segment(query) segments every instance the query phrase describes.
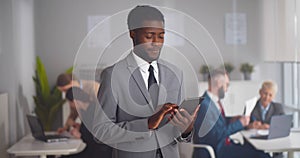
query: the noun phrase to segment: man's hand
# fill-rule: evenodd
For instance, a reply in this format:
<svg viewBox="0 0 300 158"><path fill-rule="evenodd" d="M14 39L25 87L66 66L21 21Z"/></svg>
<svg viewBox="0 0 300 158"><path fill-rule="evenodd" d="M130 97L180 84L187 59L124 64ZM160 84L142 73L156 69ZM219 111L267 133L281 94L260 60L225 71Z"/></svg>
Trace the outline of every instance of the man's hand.
<svg viewBox="0 0 300 158"><path fill-rule="evenodd" d="M247 126L249 129L259 129L262 124L260 121L255 121L251 123Z"/></svg>
<svg viewBox="0 0 300 158"><path fill-rule="evenodd" d="M260 128L261 129L269 129L270 127L270 125L265 123L261 125Z"/></svg>
<svg viewBox="0 0 300 158"><path fill-rule="evenodd" d="M239 120L243 126L244 127L248 125L250 121L250 116L241 116L239 119Z"/></svg>
<svg viewBox="0 0 300 158"><path fill-rule="evenodd" d="M247 128L254 129L269 129L270 125L268 124L263 124L263 123L259 121L255 121L247 126L249 127Z"/></svg>
<svg viewBox="0 0 300 158"><path fill-rule="evenodd" d="M175 112L175 111L173 110L178 109L178 105L170 103L167 103L165 104L161 107L159 109L155 114L149 117L148 122L148 128L151 129L156 129L159 125L162 120L166 114L171 114L171 116L173 116Z"/></svg>
<svg viewBox="0 0 300 158"><path fill-rule="evenodd" d="M66 131L68 131L68 127L66 126L62 127L61 127L57 129L57 133L60 134Z"/></svg>
<svg viewBox="0 0 300 158"><path fill-rule="evenodd" d="M81 138L81 134L78 128L74 128L70 130L70 134L76 138Z"/></svg>
<svg viewBox="0 0 300 158"><path fill-rule="evenodd" d="M169 121L170 119L170 123L179 128L182 133L183 134L187 134L191 132L192 131L194 122L197 116L198 111L199 109L199 105L195 110L192 115L188 113L185 109L179 109L181 110L175 109L175 114L172 119L170 116Z"/></svg>

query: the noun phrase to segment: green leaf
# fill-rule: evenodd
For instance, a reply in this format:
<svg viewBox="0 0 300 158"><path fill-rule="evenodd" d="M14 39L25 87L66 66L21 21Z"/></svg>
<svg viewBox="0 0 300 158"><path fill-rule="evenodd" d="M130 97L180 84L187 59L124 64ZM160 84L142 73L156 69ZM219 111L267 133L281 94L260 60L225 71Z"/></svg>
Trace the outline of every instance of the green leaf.
<svg viewBox="0 0 300 158"><path fill-rule="evenodd" d="M48 82L46 71L42 62L40 58L38 56L36 59L36 67L35 76L32 77L33 80L35 85L36 94L33 98L35 103L35 108L34 110L36 114L40 119L46 131L52 130L51 129L56 117L57 117L57 113L62 106L65 101L62 98L61 92L55 87L53 87L50 91L50 88Z"/></svg>
<svg viewBox="0 0 300 158"><path fill-rule="evenodd" d="M73 66L69 68L65 71L66 72L64 73L71 74L73 70Z"/></svg>
<svg viewBox="0 0 300 158"><path fill-rule="evenodd" d="M39 83L40 83L39 87L40 85L42 95L44 98L44 99L48 98L50 94L50 90L47 77L46 71L43 64L42 63L41 59L37 56L36 61L36 65L37 77Z"/></svg>

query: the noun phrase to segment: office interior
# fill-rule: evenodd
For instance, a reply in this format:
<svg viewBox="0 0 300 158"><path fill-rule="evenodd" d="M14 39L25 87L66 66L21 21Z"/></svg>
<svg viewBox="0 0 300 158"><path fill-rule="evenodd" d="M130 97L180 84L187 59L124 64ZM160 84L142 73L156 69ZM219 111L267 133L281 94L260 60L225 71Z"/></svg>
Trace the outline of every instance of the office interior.
<svg viewBox="0 0 300 158"><path fill-rule="evenodd" d="M264 80L274 80L278 85L278 92L274 101L284 104L285 112L294 114L293 127L299 127L300 95L300 2L296 0L198 0L182 1L178 0L164 1L132 0L112 1L96 0L0 0L0 88L1 98L0 115L1 121L0 125L1 157L8 157L6 149L28 134L29 130L25 116L33 111L35 106L33 99L35 88L32 78L35 74L35 64L36 56L40 57L47 72L49 84L54 87L57 76L72 66L77 58L81 46L84 40L93 49L97 49L97 44L93 47L94 41L88 41L88 34L97 23L119 15L140 4L147 4L159 7L172 12L165 17L169 17L170 27L174 24L178 32L187 33L197 33L198 29L208 37L204 38L195 35L188 39L176 34L175 40L167 39L169 50L174 49L179 54L194 51L195 47L185 45L191 45L191 41L202 43L210 41L209 45L213 45L214 49L210 51L204 49L198 60L186 53L186 57L189 62L188 72L195 78L192 82L199 86L198 91L187 92L189 96L199 96L205 90L206 82L200 72L200 67L208 63L215 68L220 66L220 63L231 63L235 68L230 74L231 86L225 102L229 105L224 108L229 115L242 114L245 101L258 95L259 88ZM245 80L240 68L242 63L249 63L255 67L250 80ZM96 67L102 69L114 63L120 56L110 54ZM110 38L116 26L103 26L108 30L104 36ZM84 69L95 68L87 62L94 59L84 58L83 63ZM129 35L125 33L120 37L126 39L125 46L131 45ZM196 29L188 29L187 21L193 23ZM176 61L179 56L170 55L171 59ZM218 57L219 63L213 60ZM127 27L124 19L124 26L119 27ZM122 48L115 48L116 52ZM61 116L62 123L65 116ZM173 15L174 12L181 16Z"/></svg>

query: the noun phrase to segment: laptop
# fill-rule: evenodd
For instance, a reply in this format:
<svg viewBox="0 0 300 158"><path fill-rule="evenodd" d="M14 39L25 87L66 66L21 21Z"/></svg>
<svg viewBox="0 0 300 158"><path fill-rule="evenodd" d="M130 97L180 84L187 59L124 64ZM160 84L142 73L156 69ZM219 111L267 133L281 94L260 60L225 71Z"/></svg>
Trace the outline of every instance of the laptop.
<svg viewBox="0 0 300 158"><path fill-rule="evenodd" d="M57 142L64 141L68 140L69 137L60 135L45 135L44 129L42 124L40 120L37 116L29 115L27 115L27 119L32 133L32 135L35 139L40 140L46 142Z"/></svg>
<svg viewBox="0 0 300 158"><path fill-rule="evenodd" d="M272 116L270 124L269 133L268 135L256 135L249 138L258 139L269 139L280 138L284 137L289 136L291 127L292 125L292 115L275 115L277 116Z"/></svg>

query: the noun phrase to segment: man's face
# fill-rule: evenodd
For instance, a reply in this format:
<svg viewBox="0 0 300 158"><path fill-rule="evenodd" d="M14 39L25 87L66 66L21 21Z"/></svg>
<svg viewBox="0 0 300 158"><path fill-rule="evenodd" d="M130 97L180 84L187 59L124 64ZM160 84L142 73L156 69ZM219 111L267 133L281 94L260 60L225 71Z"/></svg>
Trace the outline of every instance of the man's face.
<svg viewBox="0 0 300 158"><path fill-rule="evenodd" d="M219 88L218 91L218 96L220 100L224 98L225 96L225 91L223 86Z"/></svg>
<svg viewBox="0 0 300 158"><path fill-rule="evenodd" d="M229 78L227 74L225 74L225 80L224 87L224 91L227 92L230 84L229 82L230 82Z"/></svg>
<svg viewBox="0 0 300 158"><path fill-rule="evenodd" d="M268 89L264 88L265 89L262 89L259 91L260 95L260 100L262 105L266 107L274 98L275 97L275 93L272 89Z"/></svg>
<svg viewBox="0 0 300 158"><path fill-rule="evenodd" d="M224 81L222 81L219 87L218 91L218 95L219 99L223 99L225 97L225 93L228 91L229 83L229 78L227 74L226 73Z"/></svg>
<svg viewBox="0 0 300 158"><path fill-rule="evenodd" d="M161 21L144 21L143 23L143 27L130 31L130 36L133 40L134 46L134 53L140 57L148 62L151 62L158 59L160 54L161 49L163 45L165 32L164 29L164 23Z"/></svg>

